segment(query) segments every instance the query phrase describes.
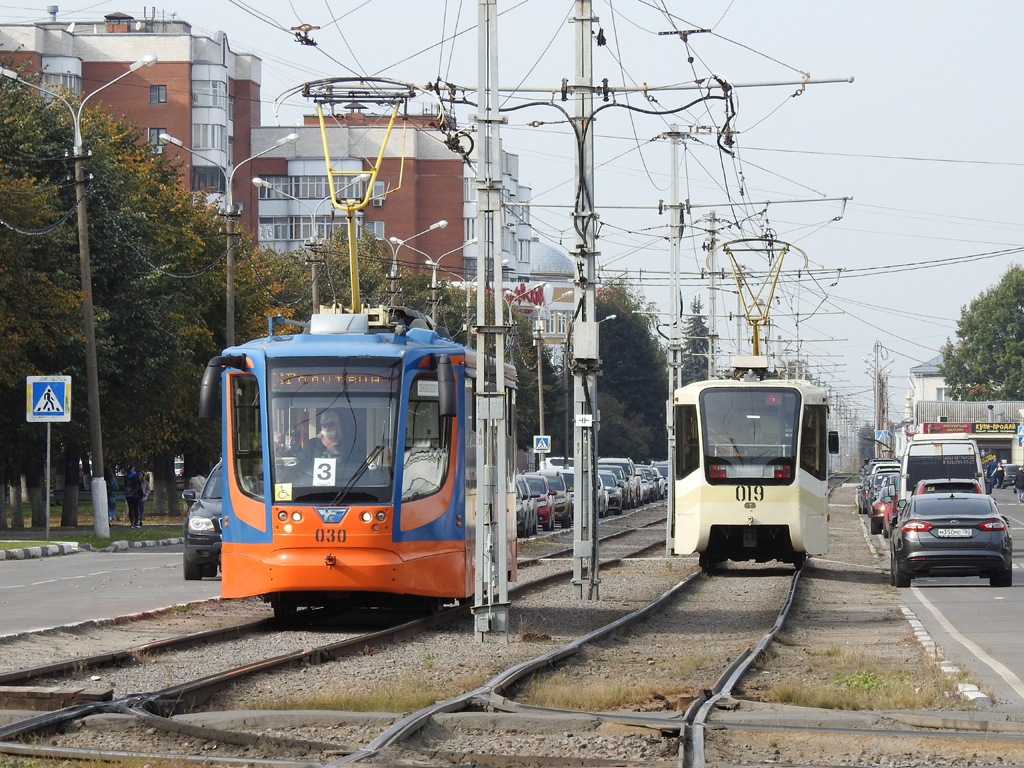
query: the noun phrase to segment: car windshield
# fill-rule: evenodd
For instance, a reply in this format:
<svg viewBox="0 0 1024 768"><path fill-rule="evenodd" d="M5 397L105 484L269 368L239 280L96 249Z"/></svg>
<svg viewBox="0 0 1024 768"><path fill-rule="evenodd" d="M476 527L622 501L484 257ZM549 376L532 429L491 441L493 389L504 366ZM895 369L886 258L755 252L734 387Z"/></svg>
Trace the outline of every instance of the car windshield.
<svg viewBox="0 0 1024 768"><path fill-rule="evenodd" d="M547 476L547 482L550 488L556 490L565 491L565 485L561 477L557 475Z"/></svg>
<svg viewBox="0 0 1024 768"><path fill-rule="evenodd" d="M924 494L941 493L978 493L979 490L977 484L972 482L941 482L937 483L923 483L920 489L920 493Z"/></svg>
<svg viewBox="0 0 1024 768"><path fill-rule="evenodd" d="M222 497L222 474L219 464L212 472L203 489L202 494L202 498L207 499L215 499L220 500Z"/></svg>
<svg viewBox="0 0 1024 768"><path fill-rule="evenodd" d="M605 485L614 487L617 485L615 476L609 472L600 472L599 475Z"/></svg>
<svg viewBox="0 0 1024 768"><path fill-rule="evenodd" d="M547 493L547 489L545 486L545 481L541 478L527 478L530 487L533 495L543 495Z"/></svg>
<svg viewBox="0 0 1024 768"><path fill-rule="evenodd" d="M958 496L934 494L917 498L914 502L912 515L916 517L930 517L954 515L967 515L980 516L996 514L996 510L993 503L988 496Z"/></svg>

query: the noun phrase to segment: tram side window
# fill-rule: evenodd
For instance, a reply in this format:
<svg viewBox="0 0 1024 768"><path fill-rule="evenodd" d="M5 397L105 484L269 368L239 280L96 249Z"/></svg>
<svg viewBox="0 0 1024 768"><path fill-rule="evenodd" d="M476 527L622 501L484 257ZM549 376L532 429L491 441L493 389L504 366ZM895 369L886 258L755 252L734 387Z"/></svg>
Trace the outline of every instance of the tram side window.
<svg viewBox="0 0 1024 768"><path fill-rule="evenodd" d="M439 412L438 387L436 377L420 375L413 381L410 393L406 424L402 501L409 501L435 494L443 487L449 464L449 454L451 443L451 419L441 419Z"/></svg>
<svg viewBox="0 0 1024 768"><path fill-rule="evenodd" d="M684 477L698 468L700 463L700 444L699 440L695 405L677 405L675 409L676 474L677 479Z"/></svg>
<svg viewBox="0 0 1024 768"><path fill-rule="evenodd" d="M808 472L818 479L823 480L827 478L827 447L826 443L827 429L827 407L823 405L806 405L804 411L804 418L801 436L800 459L800 465L802 469Z"/></svg>
<svg viewBox="0 0 1024 768"><path fill-rule="evenodd" d="M235 473L241 490L248 496L259 499L263 498L262 431L259 391L256 377L250 374L232 376L231 382L234 435L234 451Z"/></svg>

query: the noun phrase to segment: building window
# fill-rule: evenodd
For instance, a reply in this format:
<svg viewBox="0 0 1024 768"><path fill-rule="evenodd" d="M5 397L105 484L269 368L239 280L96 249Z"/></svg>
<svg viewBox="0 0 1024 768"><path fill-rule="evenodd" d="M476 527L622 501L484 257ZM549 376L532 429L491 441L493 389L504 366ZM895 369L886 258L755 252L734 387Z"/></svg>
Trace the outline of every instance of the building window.
<svg viewBox="0 0 1024 768"><path fill-rule="evenodd" d="M471 240L476 238L477 220L475 217L466 217L464 220L464 240L466 241Z"/></svg>
<svg viewBox="0 0 1024 768"><path fill-rule="evenodd" d="M947 401L946 388L940 387L936 388L936 392L935 399L938 401Z"/></svg>
<svg viewBox="0 0 1024 768"><path fill-rule="evenodd" d="M385 240L385 222L381 221L364 221L362 226L364 230L372 233L377 240Z"/></svg>
<svg viewBox="0 0 1024 768"><path fill-rule="evenodd" d="M150 105L161 105L167 103L167 89L166 85L150 85Z"/></svg>
<svg viewBox="0 0 1024 768"><path fill-rule="evenodd" d="M263 180L271 184L272 188L261 186L258 189L258 197L262 200L277 200L286 199L285 195L291 195L291 188L290 177L284 176L262 176Z"/></svg>
<svg viewBox="0 0 1024 768"><path fill-rule="evenodd" d="M159 136L167 132L167 128L148 128L148 144L152 147L152 151L157 154L163 153L164 146L159 142Z"/></svg>
<svg viewBox="0 0 1024 768"><path fill-rule="evenodd" d="M519 261L528 263L530 260L530 240L518 240L518 253L517 257Z"/></svg>
<svg viewBox="0 0 1024 768"><path fill-rule="evenodd" d="M198 191L211 189L224 194L226 188L224 175L220 168L212 166L193 166L192 171L192 191Z"/></svg>
<svg viewBox="0 0 1024 768"><path fill-rule="evenodd" d="M231 95L228 100L228 119L231 120L234 118L234 113L235 97Z"/></svg>
<svg viewBox="0 0 1024 768"><path fill-rule="evenodd" d="M320 200L329 196L330 192L328 184L327 175L323 176L305 176L291 177L292 184L294 189L291 193L296 197L302 199L313 199Z"/></svg>
<svg viewBox="0 0 1024 768"><path fill-rule="evenodd" d="M227 151L227 164L229 167L234 165L233 160L233 136L228 136Z"/></svg>
<svg viewBox="0 0 1024 768"><path fill-rule="evenodd" d="M259 242L280 241L285 241L301 239L299 235L301 228L301 220L296 217L285 216L259 217Z"/></svg>
<svg viewBox="0 0 1024 768"><path fill-rule="evenodd" d="M77 95L81 96L81 79L78 75L66 73L62 74L46 74L44 73L42 77L42 84L49 88L55 88L64 87L73 91Z"/></svg>
<svg viewBox="0 0 1024 768"><path fill-rule="evenodd" d="M228 102L225 83L221 81L193 81L192 88L193 88L192 97L193 105L197 107L210 107L227 108Z"/></svg>
<svg viewBox="0 0 1024 768"><path fill-rule="evenodd" d="M210 149L226 151L226 126L218 124L193 124L193 149Z"/></svg>
<svg viewBox="0 0 1024 768"><path fill-rule="evenodd" d="M464 177L464 191L463 202L473 202L477 200L477 194L475 186L475 178L471 177Z"/></svg>

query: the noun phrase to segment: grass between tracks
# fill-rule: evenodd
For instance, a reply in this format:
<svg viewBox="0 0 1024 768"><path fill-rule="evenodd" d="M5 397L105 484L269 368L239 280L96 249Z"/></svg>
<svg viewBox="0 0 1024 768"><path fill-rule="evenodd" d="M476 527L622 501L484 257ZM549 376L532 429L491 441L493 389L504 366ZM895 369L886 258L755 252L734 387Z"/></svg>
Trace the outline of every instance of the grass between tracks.
<svg viewBox="0 0 1024 768"><path fill-rule="evenodd" d="M927 709L939 706L956 694L956 680L948 677L933 663L917 665L913 668L880 662L859 651L848 651L835 646L818 653L809 653L808 661L811 668L824 666L829 669L832 683L828 686L781 682L768 686L761 696L762 700L799 706L845 710ZM759 662L759 669L771 671L773 654L769 651Z"/></svg>
<svg viewBox="0 0 1024 768"><path fill-rule="evenodd" d="M486 677L470 678L449 686L441 686L418 675L405 679L392 680L384 683L371 692L363 693L340 691L327 691L303 697L297 697L260 702L258 708L274 710L332 710L358 712L405 712L416 711L440 701L448 699L479 687L486 681Z"/></svg>

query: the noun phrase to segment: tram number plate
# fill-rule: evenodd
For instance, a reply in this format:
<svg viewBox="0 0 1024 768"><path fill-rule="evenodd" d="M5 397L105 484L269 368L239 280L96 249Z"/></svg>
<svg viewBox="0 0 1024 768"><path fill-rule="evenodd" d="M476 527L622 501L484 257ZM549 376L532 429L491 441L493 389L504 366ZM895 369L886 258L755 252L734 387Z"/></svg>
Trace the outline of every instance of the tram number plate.
<svg viewBox="0 0 1024 768"><path fill-rule="evenodd" d="M964 538L971 537L972 533L970 529L960 528L935 528L935 536L946 538Z"/></svg>
<svg viewBox="0 0 1024 768"><path fill-rule="evenodd" d="M326 543L345 543L347 536L345 529L327 528L317 528L315 534L315 538L317 542Z"/></svg>
<svg viewBox="0 0 1024 768"><path fill-rule="evenodd" d="M736 500L741 502L754 501L764 501L764 487L759 485L754 486L744 485L738 485L735 490L736 496Z"/></svg>

